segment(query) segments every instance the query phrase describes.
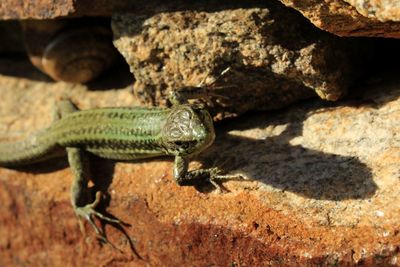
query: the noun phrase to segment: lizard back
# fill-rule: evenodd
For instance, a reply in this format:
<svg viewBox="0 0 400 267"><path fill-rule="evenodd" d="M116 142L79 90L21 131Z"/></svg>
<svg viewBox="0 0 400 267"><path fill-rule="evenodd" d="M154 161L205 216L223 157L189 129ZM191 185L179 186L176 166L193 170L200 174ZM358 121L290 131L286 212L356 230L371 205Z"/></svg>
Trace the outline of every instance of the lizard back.
<svg viewBox="0 0 400 267"><path fill-rule="evenodd" d="M50 127L31 136L24 140L15 142L4 143L0 143L0 166L12 166L32 163L63 155L65 147L78 147L104 158L128 160L158 156L164 154L159 144L160 133L163 126L169 113L169 109L163 108L145 108L134 107L130 108L107 108L79 111L67 114L61 119L53 123Z"/></svg>

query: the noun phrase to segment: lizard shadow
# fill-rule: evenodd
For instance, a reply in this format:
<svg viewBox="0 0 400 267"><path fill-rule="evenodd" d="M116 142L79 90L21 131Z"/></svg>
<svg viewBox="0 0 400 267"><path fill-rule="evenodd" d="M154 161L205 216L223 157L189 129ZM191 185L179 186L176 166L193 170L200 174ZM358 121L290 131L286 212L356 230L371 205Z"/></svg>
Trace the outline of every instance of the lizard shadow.
<svg viewBox="0 0 400 267"><path fill-rule="evenodd" d="M121 220L106 210L110 206L111 196L108 190L112 182L116 162L113 160L103 159L90 154L88 155L90 161L90 165L91 181L93 182L93 186L90 189L93 200L97 191L103 192L103 198L99 205L96 209L102 214L110 218L119 220L121 224L109 222L103 220L101 225L102 231L105 235L107 234L105 230L106 225L110 225L114 228L118 230L126 239L128 244L131 251L138 259L143 259L137 251L134 245L134 242L124 227L131 227L131 224L128 223ZM118 250L120 249L116 247L110 242L111 246Z"/></svg>
<svg viewBox="0 0 400 267"><path fill-rule="evenodd" d="M316 100L310 100L279 111L261 112L222 122L216 125L217 135L215 143L208 150L195 157L206 167L220 166L225 171L229 173L239 171L246 174L250 178L279 189L292 192L309 198L333 200L358 199L364 199L372 196L377 191L377 186L373 180L370 168L356 157L333 154L302 146L300 141L295 144L290 144L297 138L302 138L303 134L304 123L311 115L329 110L340 106L345 107L366 107L374 109L378 109L385 104L398 98L400 93L397 86L397 72L393 72L378 81L373 80L362 84L353 90L349 100L333 103ZM115 162L94 157L91 165L95 185L101 192L106 192L112 181ZM27 167L21 168L25 171L37 173L50 172L68 167L66 159L36 164L35 168ZM251 132L261 131L261 137L251 138ZM203 191L213 189L209 186L198 188ZM369 91L366 97L365 91ZM149 160L161 160L159 158ZM138 163L142 161L134 161Z"/></svg>
<svg viewBox="0 0 400 267"><path fill-rule="evenodd" d="M51 173L68 168L69 168L69 165L65 154L65 157L62 157L52 158L42 162L33 163L28 165L25 165L9 167L10 168L15 170L33 174L42 174Z"/></svg>
<svg viewBox="0 0 400 267"><path fill-rule="evenodd" d="M316 105L311 102L295 107L295 112L268 112L249 114L249 116L221 124L217 128L217 137L215 143L210 149L200 156L200 161L207 167L222 164L221 168L228 173L242 173L251 180L255 180L283 191L289 191L308 198L323 200L365 199L372 197L378 188L372 177L371 169L365 164L355 157L339 155L308 148L298 144L294 145L290 144L296 137L301 138L303 134L304 121L312 114L316 112ZM316 104L319 110L329 108L329 104ZM256 138L241 136L247 130L249 135L256 135Z"/></svg>
<svg viewBox="0 0 400 267"><path fill-rule="evenodd" d="M248 116L222 122L216 127L217 137L214 145L199 157L201 162L207 167L222 165L221 168L228 173L241 172L251 179L256 180L274 188L295 193L308 198L328 200L367 199L374 195L378 188L377 184L374 182L371 169L357 157L334 154L302 146L303 130L311 125L318 129L318 120L305 126L305 121L314 114L326 112L339 107L366 108L373 110L378 110L386 104L400 98L400 91L398 87L398 71L396 69L374 78L361 81L357 87L352 88L347 100L333 103L316 100L309 100L278 111L263 112L248 114ZM326 137L321 138L321 134L314 134L312 129L308 129L308 143L318 142L316 138L323 142L332 142L324 146L339 147L341 139L337 133L332 133L332 138L337 138L336 142L329 138L330 131L326 133ZM336 123L349 123L350 117L346 118L346 112L339 115L344 117ZM322 119L321 124L327 121ZM252 134L257 136L251 139Z"/></svg>

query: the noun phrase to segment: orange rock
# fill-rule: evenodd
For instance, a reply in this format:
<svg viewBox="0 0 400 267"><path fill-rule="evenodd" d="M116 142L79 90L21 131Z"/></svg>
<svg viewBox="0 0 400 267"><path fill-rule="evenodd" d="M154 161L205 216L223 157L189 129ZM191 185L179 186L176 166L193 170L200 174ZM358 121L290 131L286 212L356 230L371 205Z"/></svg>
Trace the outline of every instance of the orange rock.
<svg viewBox="0 0 400 267"><path fill-rule="evenodd" d="M400 108L400 89L396 81L388 85L382 84L370 88L356 101L340 102L335 106L322 104L318 101L303 103L283 111L253 114L217 125L217 141L207 152L198 156L192 165L220 166L230 173L241 172L249 181L232 181L222 184L230 191L221 195L208 186L180 187L172 180L172 161L164 159L131 163L116 163L99 159L92 160L94 185L108 190L110 197L108 212L131 225L119 230L107 224L105 230L111 242L123 252L97 243L92 229L88 226L86 237L82 236L70 203L69 192L72 176L64 160L46 162L18 170L0 169L0 266L34 265L65 266L87 265L124 266L230 266L299 265L381 266L398 265L400 237L399 156L395 149L400 144L398 139ZM50 121L51 98L64 92L74 92L77 104L82 107L113 104L124 105L134 101L129 97L129 88L113 91L88 91L82 86L71 86L64 83L54 84L1 76L0 83L3 107L0 111L1 140L23 129L41 128ZM129 237L141 259L134 255L128 242ZM22 98L27 102L17 102Z"/></svg>
<svg viewBox="0 0 400 267"><path fill-rule="evenodd" d="M365 1L366 5L363 5L363 1L343 0L323 1L324 0L313 1L279 0L287 6L297 9L315 25L320 28L340 36L364 36L375 37L400 38L400 22L398 22L399 15L399 9L393 1L388 1L383 5L378 15L381 19L381 21L374 16L366 17L368 11L363 8L378 1ZM382 16L384 16L387 21L383 22ZM389 21L394 18L397 22ZM379 1L384 3L386 1Z"/></svg>

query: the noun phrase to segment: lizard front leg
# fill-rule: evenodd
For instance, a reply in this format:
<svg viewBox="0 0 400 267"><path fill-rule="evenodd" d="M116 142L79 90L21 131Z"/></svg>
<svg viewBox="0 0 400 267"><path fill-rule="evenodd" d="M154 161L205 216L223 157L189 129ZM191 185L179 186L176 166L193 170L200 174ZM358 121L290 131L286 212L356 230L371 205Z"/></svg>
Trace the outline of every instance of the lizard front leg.
<svg viewBox="0 0 400 267"><path fill-rule="evenodd" d="M231 70L229 66L218 75L210 84L206 85L204 84L207 76L196 86L188 86L170 91L168 99L172 105L187 104L189 99L202 99L206 101L208 105L213 106L213 102L211 100L212 97L218 99L229 99L228 97L215 93L215 91L209 88L216 88L214 85L218 80ZM223 86L226 87L228 86Z"/></svg>
<svg viewBox="0 0 400 267"><path fill-rule="evenodd" d="M205 87L184 87L182 88L176 89L172 91L170 91L168 99L171 104L174 105L184 104L188 103L188 100L195 99L203 99L208 105L213 106L213 103L212 98L221 99L229 99L228 97L221 95L217 94L211 90Z"/></svg>
<svg viewBox="0 0 400 267"><path fill-rule="evenodd" d="M174 176L175 180L178 184L182 186L191 185L195 185L200 183L206 181L212 184L218 191L222 192L221 186L215 181L222 180L233 180L238 179L239 175L220 175L221 170L219 168L215 168L201 169L189 171L188 168L189 161L185 158L180 156L176 156L174 164Z"/></svg>

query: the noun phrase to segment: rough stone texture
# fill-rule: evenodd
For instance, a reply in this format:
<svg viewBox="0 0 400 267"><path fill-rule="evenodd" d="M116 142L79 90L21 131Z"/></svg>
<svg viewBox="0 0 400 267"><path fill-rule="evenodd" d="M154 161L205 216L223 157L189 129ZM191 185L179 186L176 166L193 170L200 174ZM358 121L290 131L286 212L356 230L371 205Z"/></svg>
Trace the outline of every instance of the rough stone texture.
<svg viewBox="0 0 400 267"><path fill-rule="evenodd" d="M0 18L5 19L25 19L29 18L34 19L43 19L54 18L62 16L66 16L74 12L74 0L32 0L28 1L12 0L2 0L0 3Z"/></svg>
<svg viewBox="0 0 400 267"><path fill-rule="evenodd" d="M153 14L162 12L166 12L182 10L220 10L234 7L232 6L241 7L252 5L258 5L265 1L257 0L249 0L245 1L239 0L227 0L223 1L211 0L192 1L180 0L169 1L159 0L136 0L132 1L128 0L39 0L22 1L18 0L2 0L0 3L0 19L52 19L62 17L100 16L104 17L108 17L117 12L141 14Z"/></svg>
<svg viewBox="0 0 400 267"><path fill-rule="evenodd" d="M110 16L116 12L131 13L138 15L187 10L221 10L225 8L252 6L259 6L265 2L249 0L245 1L238 0L220 1L211 0L193 1L177 0L173 1L153 0L137 0L133 1L123 0L35 0L28 1L11 0L1 0L0 5L0 19L51 19L61 17L100 16ZM399 5L397 0L379 0L369 1L339 0L326 1L322 0L279 0L282 2L298 10L320 28L342 36L375 36L400 38L400 23L391 21L399 21ZM347 3L353 3L354 7Z"/></svg>
<svg viewBox="0 0 400 267"><path fill-rule="evenodd" d="M216 12L203 12L193 11L162 13L154 16L117 15L113 17L112 24L115 45L131 67L131 71L135 76L136 82L134 87L135 93L147 102L163 105L168 91L187 86L197 86L204 80L203 86L210 86L213 93L226 98L214 98L212 109L219 118L240 114L249 110L276 109L298 100L314 96L313 90L323 99L336 100L343 95L347 87L356 76L354 71L357 61L352 58L351 51L356 43L349 40L343 40L319 30L298 14L277 3L269 3L268 8L233 9ZM229 71L217 81L217 77L229 66Z"/></svg>
<svg viewBox="0 0 400 267"><path fill-rule="evenodd" d="M300 12L306 17L315 25L320 28L340 36L362 36L377 37L400 38L400 23L390 21L386 22L382 22L377 19L366 17L358 12L355 7L342 0L334 0L330 1L320 0L279 0L287 6L294 8ZM398 13L398 11L393 12Z"/></svg>
<svg viewBox="0 0 400 267"><path fill-rule="evenodd" d="M396 0L364 0L360 1L352 0L344 0L356 8L358 12L367 17L380 20L381 21L400 21L400 1Z"/></svg>
<svg viewBox="0 0 400 267"><path fill-rule="evenodd" d="M109 225L105 228L109 238L123 253L95 242L92 230L87 226L87 239L82 237L69 201L69 187L73 178L63 159L18 170L0 169L0 266L7 266L158 266L264 266L268 265L349 266L399 266L400 236L400 145L398 135L400 128L400 89L398 72L391 76L383 77L370 84L362 86L363 96L354 97L350 101L324 104L319 101L306 102L282 111L254 114L219 124L217 128L217 140L210 150L196 158L200 162L193 162L192 167L217 165L232 173L241 172L249 181L231 181L223 184L230 192L223 194L210 191L210 187L178 187L172 179L172 161L165 159L132 163L114 163L98 159L93 161L94 183L101 188L107 187L111 197L108 211L132 226L124 228L125 234ZM33 80L0 76L0 92L3 98L0 113L0 139L19 138L50 123L52 103L57 96L68 93L81 108L114 105L128 105L137 103L126 88L110 91L88 91L85 87L63 83L49 83L35 74ZM141 260L132 255L126 236L131 236Z"/></svg>

